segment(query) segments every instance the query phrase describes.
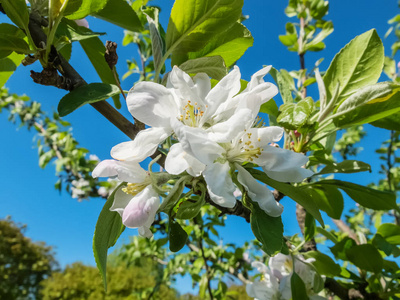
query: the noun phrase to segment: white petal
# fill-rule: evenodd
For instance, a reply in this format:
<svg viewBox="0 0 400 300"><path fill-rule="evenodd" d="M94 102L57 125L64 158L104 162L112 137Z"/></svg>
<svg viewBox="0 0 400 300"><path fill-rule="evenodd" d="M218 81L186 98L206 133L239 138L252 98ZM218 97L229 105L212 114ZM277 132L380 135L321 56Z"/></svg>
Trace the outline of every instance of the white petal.
<svg viewBox="0 0 400 300"><path fill-rule="evenodd" d="M129 203L132 200L133 196L125 193L125 192L122 191L122 187L120 187L116 192L114 197L114 201L111 207L110 206L110 211L114 211L118 212L121 216L122 217L124 209Z"/></svg>
<svg viewBox="0 0 400 300"><path fill-rule="evenodd" d="M260 84L264 83L263 77L269 72L272 67L273 66L269 65L258 71L251 76L251 79L246 88L244 91L245 92L249 91L253 89Z"/></svg>
<svg viewBox="0 0 400 300"><path fill-rule="evenodd" d="M246 128L249 123L252 123L253 117L251 110L247 109L240 109L226 121L218 123L206 130L209 134L209 138L219 143L225 143L229 142Z"/></svg>
<svg viewBox="0 0 400 300"><path fill-rule="evenodd" d="M168 173L176 175L180 174L186 170L191 176L195 177L200 176L206 165L203 164L194 157L183 150L181 142L173 145L168 153L165 163L165 168Z"/></svg>
<svg viewBox="0 0 400 300"><path fill-rule="evenodd" d="M211 88L211 83L210 79L208 75L204 73L198 73L193 77L194 85L196 92L203 101L204 101L208 93L210 92Z"/></svg>
<svg viewBox="0 0 400 300"><path fill-rule="evenodd" d="M235 186L233 183L230 173L230 168L229 163L223 163L225 164L215 163L207 166L203 173L207 186L208 191L212 200L217 204L224 207L233 208L236 203L236 199L233 194L235 190Z"/></svg>
<svg viewBox="0 0 400 300"><path fill-rule="evenodd" d="M284 131L283 128L275 126L268 126L270 127L254 128L250 128L245 132L251 134L250 140L254 146L255 147L259 147L261 148L268 147L270 143L274 142L278 142L282 137Z"/></svg>
<svg viewBox="0 0 400 300"><path fill-rule="evenodd" d="M168 77L168 85L166 86L173 88L175 93L180 100L186 104L189 99L192 103L197 102L203 105L204 101L197 93L197 88L189 75L180 69L176 65L171 72Z"/></svg>
<svg viewBox="0 0 400 300"><path fill-rule="evenodd" d="M158 147L158 145L166 139L171 133L164 128L160 127L153 127L139 132L133 141L125 142L119 144L113 147L111 151L111 156L114 158L122 161L127 160L139 162L143 161L146 158L154 153Z"/></svg>
<svg viewBox="0 0 400 300"><path fill-rule="evenodd" d="M308 158L305 155L284 149L278 148L272 146L268 146L263 148L264 149L261 154L259 158L255 160L263 169L265 173L273 179L278 181L285 182L300 182L306 178L312 176L313 172L302 167L308 162Z"/></svg>
<svg viewBox="0 0 400 300"><path fill-rule="evenodd" d="M209 107L206 113L208 117L215 114L219 114L232 107L229 104L230 100L234 96L240 91L240 76L241 76L239 68L236 65L233 70L220 81L218 83L210 92L206 97L206 101Z"/></svg>
<svg viewBox="0 0 400 300"><path fill-rule="evenodd" d="M170 118L178 116L178 108L173 93L165 87L159 84L151 82L140 82L131 89L127 97L127 103L130 113L138 120L150 126L168 128L170 124Z"/></svg>
<svg viewBox="0 0 400 300"><path fill-rule="evenodd" d="M260 183L255 179L251 175L251 174L238 164L235 165L238 171L238 181L244 186L248 193L251 199L259 204L260 208L264 210L267 214L273 217L279 217L283 211L283 207L280 203L276 201L271 191L265 186Z"/></svg>
<svg viewBox="0 0 400 300"><path fill-rule="evenodd" d="M97 165L93 171L91 175L95 178L100 177L112 177L117 176L119 180L128 182L133 183L137 183L142 182L146 176L146 172L138 163L133 161L131 162L124 162L113 160L104 160Z"/></svg>
<svg viewBox="0 0 400 300"><path fill-rule="evenodd" d="M278 297L277 299L278 290L273 289L267 282L263 281L259 282L256 282L249 284L246 286L246 290L247 294L251 297L253 297L259 300L272 300L279 299Z"/></svg>
<svg viewBox="0 0 400 300"><path fill-rule="evenodd" d="M268 263L269 266L272 270L275 275L280 279L282 279L284 275L285 276L289 275L293 270L293 264L291 256L288 256L281 253L278 253L278 254L270 258L269 262Z"/></svg>
<svg viewBox="0 0 400 300"><path fill-rule="evenodd" d="M177 120L174 121L173 124L174 131L184 150L204 164L206 165L211 164L225 152L225 149L220 146L209 138L207 132L200 128L196 128L187 126L183 124Z"/></svg>
<svg viewBox="0 0 400 300"><path fill-rule="evenodd" d="M148 228L153 223L155 215L160 203L158 194L155 192L151 186L148 186L138 194L134 196L125 208L122 215L122 221L125 226L129 228L136 228L144 226Z"/></svg>

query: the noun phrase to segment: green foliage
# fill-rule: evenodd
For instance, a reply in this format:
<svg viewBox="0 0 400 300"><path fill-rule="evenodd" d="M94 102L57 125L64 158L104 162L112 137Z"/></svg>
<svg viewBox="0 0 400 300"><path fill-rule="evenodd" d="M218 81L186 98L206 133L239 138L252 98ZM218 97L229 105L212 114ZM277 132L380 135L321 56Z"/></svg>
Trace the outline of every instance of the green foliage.
<svg viewBox="0 0 400 300"><path fill-rule="evenodd" d="M93 103L107 99L120 93L119 89L116 85L101 83L90 83L90 84L79 86L81 87L76 88L61 99L58 106L58 111L61 117L65 116L69 114L80 107L85 104Z"/></svg>
<svg viewBox="0 0 400 300"><path fill-rule="evenodd" d="M73 20L80 19L84 18L89 15L97 12L104 8L107 2L107 0L69 0L68 3L67 7L64 14L66 16L70 19Z"/></svg>
<svg viewBox="0 0 400 300"><path fill-rule="evenodd" d="M22 226L14 222L9 218L0 220L0 299L30 299L39 297L40 288L39 283L51 274L52 270L56 265L53 254L52 248L41 242L34 242L24 235L27 226Z"/></svg>
<svg viewBox="0 0 400 300"><path fill-rule="evenodd" d="M335 57L331 63L323 78L325 83L327 94L327 103L334 101L338 103L347 98L354 93L360 88L376 83L380 76L382 71L384 58L384 51L382 43L375 30L370 30L354 39L341 50ZM335 99L332 98L338 88Z"/></svg>
<svg viewBox="0 0 400 300"><path fill-rule="evenodd" d="M90 300L134 300L147 299L151 293L156 283L154 272L157 270L151 261L144 261L141 265L131 266L121 263L109 267L107 271L108 284L109 288L107 292L104 289L102 282L98 275L98 270L94 267L76 263L66 267L65 271L53 273L51 277L43 281L41 284L43 288L41 294L43 300L54 300L58 299L69 300L81 299ZM153 294L152 299L159 300L174 300L178 299L176 292L172 289L163 284L159 288L157 292Z"/></svg>
<svg viewBox="0 0 400 300"><path fill-rule="evenodd" d="M96 263L102 277L105 290L107 290L107 280L106 276L107 264L107 256L108 248L113 247L122 232L125 228L122 223L121 217L118 213L114 211L109 211L114 201L115 194L121 187L121 185L114 190L108 198L99 216L96 226L93 239L93 250Z"/></svg>
<svg viewBox="0 0 400 300"><path fill-rule="evenodd" d="M27 6L25 0L2 0L2 6L7 15L11 20L14 24L15 24L20 28L25 30L25 32L28 32L29 14Z"/></svg>
<svg viewBox="0 0 400 300"><path fill-rule="evenodd" d="M188 238L186 231L182 228L180 224L175 221L171 219L169 223L169 230L168 235L169 233L169 247L172 252L176 252L182 249L185 245Z"/></svg>
<svg viewBox="0 0 400 300"><path fill-rule="evenodd" d="M220 80L227 74L225 63L221 56L211 56L209 57L202 57L188 60L180 65L180 69L184 71L189 74L205 73L212 78Z"/></svg>

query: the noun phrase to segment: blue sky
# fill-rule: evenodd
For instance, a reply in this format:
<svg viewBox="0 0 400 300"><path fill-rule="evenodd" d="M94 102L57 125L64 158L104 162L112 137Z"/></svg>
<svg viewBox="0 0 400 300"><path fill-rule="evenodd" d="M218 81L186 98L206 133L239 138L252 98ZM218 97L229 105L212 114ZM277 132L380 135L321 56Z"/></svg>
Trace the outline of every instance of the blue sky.
<svg viewBox="0 0 400 300"><path fill-rule="evenodd" d="M14 221L28 225L27 235L37 241L43 241L55 247L56 256L62 267L76 261L94 264L92 252L92 237L96 221L104 202L98 199L80 202L70 198L65 192L60 194L52 188L56 180L54 167L50 164L44 171L38 167L38 158L33 135L24 128L21 129L7 121L7 113L3 112L0 116L0 131L1 145L0 152L2 189L0 204L0 218L11 215ZM245 23L254 37L255 43L238 62L243 78L248 80L252 74L266 65L272 64L275 68L292 70L300 68L297 53L289 53L279 41L278 34L284 34L285 23L290 20L282 13L288 1L265 1L246 0L242 12L250 17ZM338 0L331 2L330 11L327 19L333 21L335 31L326 40L327 49L319 53L306 55L306 64L310 69L319 58L325 58L320 67L324 71L336 53L347 43L356 36L372 28L376 28L381 39L389 27L387 21L400 11L395 0L374 1L370 0L356 0L348 1ZM102 159L108 159L110 149L116 144L127 140L126 136L90 107L85 106L65 118L72 123L74 136L82 146L87 148ZM41 71L40 65L37 63L28 67L20 67L6 85L11 93L26 94L34 100L41 102L44 110L51 112L56 110L58 102L66 92L52 87L46 87L34 84L29 76L29 70ZM342 179L364 184L377 180L379 165L378 156L373 152L383 140L389 137L385 131L367 126L368 137L362 143L364 150L358 158L371 164L374 172L340 177ZM237 217L229 217L226 228L221 231L224 242L240 243L253 238L249 225ZM88 82L99 82L98 78L79 45L75 45L71 63ZM124 33L118 28L93 18L88 18L91 30L109 33L101 39L109 39L120 43ZM286 234L298 233L297 225L294 221L294 206L292 200L285 198L281 203L286 207L283 216ZM121 44L118 48L119 58L118 71L121 76L127 71L125 60L132 57L137 58L137 50L132 44L124 48ZM173 1L154 1L155 5L162 3L161 22L166 30L169 14ZM390 46L394 40L393 34L384 41L386 54L390 56ZM136 77L130 76L122 83L123 89L130 89ZM135 230L126 230L121 238L126 242L130 235L137 234ZM9 22L4 15L0 15L0 22ZM122 112L128 117L130 116L123 104ZM350 201L346 201L346 208L354 204Z"/></svg>

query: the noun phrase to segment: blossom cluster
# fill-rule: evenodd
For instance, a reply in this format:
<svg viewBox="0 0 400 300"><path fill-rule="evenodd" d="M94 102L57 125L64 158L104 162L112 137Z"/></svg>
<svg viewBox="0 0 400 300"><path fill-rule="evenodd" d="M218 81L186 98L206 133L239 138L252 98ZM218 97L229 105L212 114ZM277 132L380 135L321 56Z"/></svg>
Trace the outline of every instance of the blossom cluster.
<svg viewBox="0 0 400 300"><path fill-rule="evenodd" d="M323 280L318 274L312 265L313 259L309 259L305 260L301 255L285 255L280 253L275 256L270 258L267 266L260 262L255 261L251 265L256 268L261 276L261 280L260 280L247 284L246 289L248 295L255 298L255 300L288 300L292 299L291 284L291 280L294 271L301 279L305 286L308 297L312 300L320 300L327 299L317 294L323 287Z"/></svg>
<svg viewBox="0 0 400 300"><path fill-rule="evenodd" d="M114 159L102 161L93 172L93 177L116 177L127 184L117 191L111 209L120 213L124 225L131 228L139 228L139 234L149 237L153 234L149 229L160 206L160 194L165 195L165 191L160 191L159 182L153 178L153 173L144 170L140 165L146 158L154 154L161 145L168 145L168 151L165 162L165 171L172 176L190 176L204 183L211 201L222 207L233 208L237 200L234 193L237 188L248 195L267 214L274 217L280 216L284 207L275 200L270 190L254 178L247 170L248 165L260 167L272 179L284 182L300 182L313 173L303 167L309 159L302 154L279 148L271 144L279 141L283 134L283 129L275 126L266 127L260 126L257 117L261 106L277 94L279 89L273 84L262 79L272 67L268 66L255 73L245 89L241 90L241 72L237 66L213 87L210 78L204 73L197 74L193 78L177 67L170 72L165 86L152 82L141 82L135 85L128 94L127 101L128 109L134 118L147 125L147 129L140 132L134 140L121 143L112 148L111 155Z"/></svg>

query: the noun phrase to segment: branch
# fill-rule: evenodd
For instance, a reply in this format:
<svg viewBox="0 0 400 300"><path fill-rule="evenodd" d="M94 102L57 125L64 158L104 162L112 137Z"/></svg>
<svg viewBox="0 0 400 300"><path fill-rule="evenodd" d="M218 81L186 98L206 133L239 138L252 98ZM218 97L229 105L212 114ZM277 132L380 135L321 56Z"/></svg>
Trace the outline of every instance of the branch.
<svg viewBox="0 0 400 300"><path fill-rule="evenodd" d="M52 67L57 69L62 75L54 79L55 85L54 86L61 88L65 88L70 91L82 85L87 84L85 81L73 67L52 47L49 57L49 61L52 63ZM130 138L133 139L141 129L135 124L133 124L109 104L105 101L101 101L90 104L93 107L124 133ZM29 18L29 31L36 46L40 48L46 43L47 37L43 31L41 26L42 22L42 18L37 12L32 11ZM34 72L34 77L38 80L43 79L43 76L39 76L38 73ZM46 67L43 71L45 76L49 72ZM63 77L65 79L59 79L59 77ZM54 74L55 70L50 73ZM49 81L45 82L49 84Z"/></svg>
<svg viewBox="0 0 400 300"><path fill-rule="evenodd" d="M305 233L305 228L306 210L301 205L297 204L296 205L296 216L298 224L303 235L304 237ZM317 246L316 242L314 238L313 238L309 241L305 242L305 243L303 247L304 251L317 251Z"/></svg>
<svg viewBox="0 0 400 300"><path fill-rule="evenodd" d="M360 243L360 242L356 234L344 221L340 220L332 219L332 220L334 223L342 232L347 233L349 237L353 239L356 243L358 246Z"/></svg>

